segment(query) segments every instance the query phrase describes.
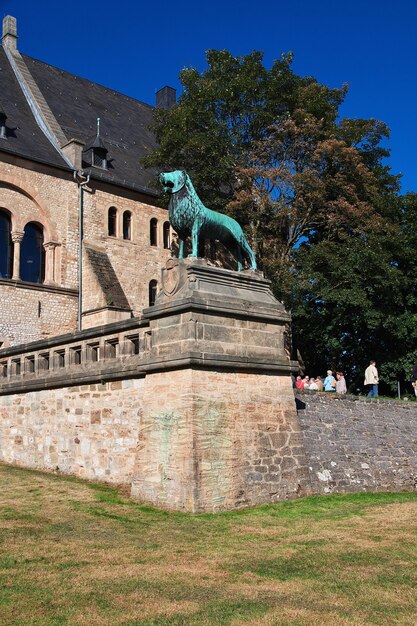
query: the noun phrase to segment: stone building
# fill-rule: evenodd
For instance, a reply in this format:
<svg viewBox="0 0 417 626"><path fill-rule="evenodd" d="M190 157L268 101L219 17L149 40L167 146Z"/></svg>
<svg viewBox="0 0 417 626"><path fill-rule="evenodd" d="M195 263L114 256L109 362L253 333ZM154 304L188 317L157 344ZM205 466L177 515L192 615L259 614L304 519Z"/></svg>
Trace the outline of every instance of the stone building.
<svg viewBox="0 0 417 626"><path fill-rule="evenodd" d="M142 309L152 303L158 286L160 269L169 255L171 234L166 211L155 206L156 191L153 187L155 172L144 169L140 161L155 143L149 128L154 107L19 53L16 19L8 15L3 21L2 45L0 49L0 346L6 347L72 331L89 328L139 315ZM170 107L175 100L175 90L166 87L157 93L157 106Z"/></svg>

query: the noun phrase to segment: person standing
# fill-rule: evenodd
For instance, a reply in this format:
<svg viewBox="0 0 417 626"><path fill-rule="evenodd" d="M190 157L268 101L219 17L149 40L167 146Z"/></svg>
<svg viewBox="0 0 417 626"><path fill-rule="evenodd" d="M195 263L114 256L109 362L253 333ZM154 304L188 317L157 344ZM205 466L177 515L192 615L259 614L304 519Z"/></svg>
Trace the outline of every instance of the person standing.
<svg viewBox="0 0 417 626"><path fill-rule="evenodd" d="M365 372L365 376L364 385L369 387L368 397L378 397L378 389L379 379L378 372L376 367L376 363L374 360L370 360L370 365L366 368Z"/></svg>
<svg viewBox="0 0 417 626"><path fill-rule="evenodd" d="M336 381L333 375L331 370L327 370L327 375L323 382L324 387L324 391L329 392L335 392L336 390Z"/></svg>
<svg viewBox="0 0 417 626"><path fill-rule="evenodd" d="M310 382L309 389L314 391L318 391L318 386L315 379L313 378L311 378Z"/></svg>
<svg viewBox="0 0 417 626"><path fill-rule="evenodd" d="M347 393L347 389L346 382L344 376L342 372L337 372L336 393L341 394L345 394Z"/></svg>

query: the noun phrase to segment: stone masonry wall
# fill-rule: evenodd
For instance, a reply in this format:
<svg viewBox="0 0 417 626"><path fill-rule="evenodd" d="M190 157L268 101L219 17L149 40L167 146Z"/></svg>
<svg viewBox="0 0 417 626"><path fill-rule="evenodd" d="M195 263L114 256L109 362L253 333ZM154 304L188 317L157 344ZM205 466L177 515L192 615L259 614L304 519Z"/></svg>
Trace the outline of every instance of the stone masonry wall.
<svg viewBox="0 0 417 626"><path fill-rule="evenodd" d="M94 190L93 194L85 193L85 242L98 245L106 252L134 315L139 316L143 308L149 306L149 282L155 279L159 285L161 269L170 255L170 250L163 247L163 225L168 219L167 211L145 202L138 194L130 193L126 190L118 194L108 186ZM95 308L100 297L95 291L95 278L90 276L90 272L86 263L84 281L84 311ZM108 236L108 212L110 207L117 208L116 236ZM131 240L123 239L123 214L126 210L131 213ZM157 246L150 246L150 222L152 218L157 219Z"/></svg>
<svg viewBox="0 0 417 626"><path fill-rule="evenodd" d="M297 392L298 415L309 467L311 485L314 493L322 494L334 492L344 492L398 490L408 490L417 488L417 404L413 402L405 402L349 396L338 396L332 393Z"/></svg>
<svg viewBox="0 0 417 626"><path fill-rule="evenodd" d="M69 332L76 327L78 294L71 294L56 290L43 288L42 286L24 284L17 281L0 281L0 337L6 339L6 344L15 345L40 339L53 335Z"/></svg>
<svg viewBox="0 0 417 626"><path fill-rule="evenodd" d="M132 379L101 384L93 384L10 395L0 396L0 460L7 463L15 463L22 466L37 469L59 470L83 478L108 481L113 483L130 484L132 478L141 412L143 379Z"/></svg>
<svg viewBox="0 0 417 626"><path fill-rule="evenodd" d="M199 511L211 511L231 509L268 502L273 502L309 492L308 471L296 414L290 376L184 369L170 372L154 373L146 377L144 385L144 412L140 434L132 495L165 507Z"/></svg>
<svg viewBox="0 0 417 626"><path fill-rule="evenodd" d="M222 510L290 498L310 493L322 494L365 491L412 490L417 487L417 405L412 403L308 393L297 394L298 416L291 407L292 391L285 377L184 369L151 374L146 377L0 396L0 461L37 469L59 470L79 477L132 485L132 495L161 506L191 510Z"/></svg>

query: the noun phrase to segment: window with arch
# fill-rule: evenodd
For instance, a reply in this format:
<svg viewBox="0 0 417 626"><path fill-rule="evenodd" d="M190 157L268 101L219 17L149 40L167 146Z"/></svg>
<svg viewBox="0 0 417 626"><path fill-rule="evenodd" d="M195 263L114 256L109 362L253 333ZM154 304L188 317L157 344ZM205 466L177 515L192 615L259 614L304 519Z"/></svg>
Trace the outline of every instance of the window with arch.
<svg viewBox="0 0 417 626"><path fill-rule="evenodd" d="M152 218L150 221L150 245L153 246L157 246L158 244L158 238L157 234L158 222L156 218Z"/></svg>
<svg viewBox="0 0 417 626"><path fill-rule="evenodd" d="M20 263L20 274L21 280L36 283L43 283L45 276L45 251L43 246L44 240L43 227L39 224L31 222L25 226L23 239L21 244Z"/></svg>
<svg viewBox="0 0 417 626"><path fill-rule="evenodd" d="M149 306L154 306L157 292L157 286L158 284L156 280L151 280L149 284Z"/></svg>
<svg viewBox="0 0 417 626"><path fill-rule="evenodd" d="M13 271L13 243L11 237L11 219L9 213L4 210L0 210L0 278L11 278Z"/></svg>
<svg viewBox="0 0 417 626"><path fill-rule="evenodd" d="M131 224L132 220L131 217L131 212L129 211L124 211L123 216L123 239L127 240L131 240Z"/></svg>
<svg viewBox="0 0 417 626"><path fill-rule="evenodd" d="M166 221L163 226L163 243L164 249L170 249L171 245L170 228L170 222Z"/></svg>
<svg viewBox="0 0 417 626"><path fill-rule="evenodd" d="M117 234L117 211L116 207L110 207L108 211L108 235L111 236L116 236Z"/></svg>

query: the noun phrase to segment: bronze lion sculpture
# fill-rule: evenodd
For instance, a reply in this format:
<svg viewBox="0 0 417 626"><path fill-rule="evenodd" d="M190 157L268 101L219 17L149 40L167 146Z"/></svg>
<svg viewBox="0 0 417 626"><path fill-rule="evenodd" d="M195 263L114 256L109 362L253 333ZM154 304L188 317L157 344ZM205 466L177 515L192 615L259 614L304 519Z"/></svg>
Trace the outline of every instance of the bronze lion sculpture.
<svg viewBox="0 0 417 626"><path fill-rule="evenodd" d="M243 269L242 258L244 252L248 256L251 270L256 270L257 266L255 256L247 241L242 229L236 220L226 215L212 210L204 206L197 194L188 174L183 170L178 170L161 174L159 178L165 192L170 193L169 208L169 221L179 237L179 258L184 259L184 244L187 237L191 235L192 245L192 257L197 257L199 237L220 240L233 254L236 250L239 271Z"/></svg>

